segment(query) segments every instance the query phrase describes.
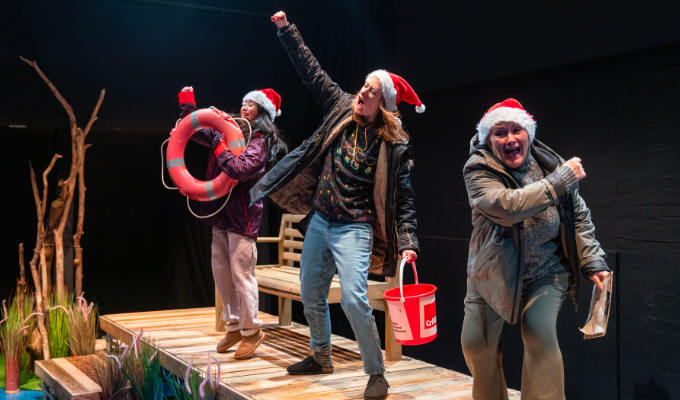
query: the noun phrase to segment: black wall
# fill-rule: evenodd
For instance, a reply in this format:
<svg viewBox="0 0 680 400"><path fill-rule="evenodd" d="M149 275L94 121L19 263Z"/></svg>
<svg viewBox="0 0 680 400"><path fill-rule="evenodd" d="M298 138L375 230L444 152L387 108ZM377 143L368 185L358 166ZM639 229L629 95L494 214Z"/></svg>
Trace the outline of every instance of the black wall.
<svg viewBox="0 0 680 400"><path fill-rule="evenodd" d="M679 120L677 113L680 65L680 46L673 45L470 85L428 93L429 112L443 116L438 118L409 119L415 145L420 239L423 243L420 280L441 283L438 295L440 337L436 343L406 351L418 357L429 357L456 370L466 370L458 338L462 323L462 303L465 292L465 265L470 232L469 209L461 174L475 124L492 100L513 96L520 99L537 120L537 137L566 157L581 156L588 176L580 183L580 190L591 210L598 237L608 254L608 263L616 273L614 304L607 337L584 342L578 329L586 320L590 285L582 281L581 309L574 314L572 304L566 303L558 321L558 330L567 379L567 398L615 399L618 391L621 399L674 399L679 393L677 350L680 299L677 294L680 233L676 223L679 216L680 187L676 171L680 164L680 139L675 133ZM518 387L521 371L521 340L518 327L507 327L504 364L509 383Z"/></svg>
<svg viewBox="0 0 680 400"><path fill-rule="evenodd" d="M461 173L476 122L490 105L507 97L517 97L538 120L537 137L565 156L581 156L588 175L580 186L616 275L614 308L606 338L584 341L577 329L586 319L590 285L584 282L579 312L566 302L558 322L569 399L667 399L680 397L678 350L680 310L679 235L680 204L679 151L680 32L670 5L604 2L563 5L515 3L361 1L301 2L228 2L208 0L180 2L120 1L25 2L5 9L0 26L0 134L3 141L5 240L0 241L3 272L0 295L9 296L17 271L17 244L24 241L29 256L35 240L35 214L28 171L29 159L40 174L56 151L65 154L51 178L65 177L70 143L64 111L32 69L18 60L19 53L37 61L75 109L80 126L85 124L101 88L108 89L99 117L91 134L86 164L87 198L84 242L86 295L96 300L104 313L212 305L214 295L209 264L209 230L189 215L182 197L161 187L160 145L177 119L176 90L189 83L195 87L198 104L236 110L245 91L270 86L281 92L283 116L276 120L291 144L297 144L317 127L321 116L280 47L268 16L280 8L287 11L324 67L347 91L356 91L369 71L381 67L406 76L428 108L421 116L403 104L405 126L412 136L416 162L415 180L422 251L418 263L420 280L437 284L439 336L432 344L405 348L405 354L467 373L459 344L470 216ZM519 388L522 346L518 327L508 326L505 337L505 369L510 387ZM189 169L200 175L206 154L202 148L188 147ZM279 209L269 206L262 235L274 234L278 227ZM338 333L352 335L339 309L334 307L334 327ZM265 295L262 304L273 312L273 300ZM260 259L268 259L268 248L261 248ZM301 320L300 306L295 305L295 316ZM9 127L16 124L28 125L24 130Z"/></svg>

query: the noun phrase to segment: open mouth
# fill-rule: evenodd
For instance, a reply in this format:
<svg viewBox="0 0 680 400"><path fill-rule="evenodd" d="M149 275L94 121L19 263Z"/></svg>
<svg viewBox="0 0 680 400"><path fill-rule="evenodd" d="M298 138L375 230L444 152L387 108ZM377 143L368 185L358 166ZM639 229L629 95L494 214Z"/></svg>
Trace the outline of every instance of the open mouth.
<svg viewBox="0 0 680 400"><path fill-rule="evenodd" d="M505 149L505 151L504 152L507 157L514 157L519 155L520 153L520 149L518 146L517 148L509 149Z"/></svg>
<svg viewBox="0 0 680 400"><path fill-rule="evenodd" d="M358 98L357 103L358 104L364 104L364 100L362 98Z"/></svg>

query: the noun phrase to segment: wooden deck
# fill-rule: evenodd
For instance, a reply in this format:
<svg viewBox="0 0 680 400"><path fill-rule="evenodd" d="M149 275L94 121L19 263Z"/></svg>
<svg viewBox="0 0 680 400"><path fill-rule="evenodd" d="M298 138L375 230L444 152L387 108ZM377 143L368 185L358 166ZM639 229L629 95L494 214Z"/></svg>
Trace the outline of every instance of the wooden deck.
<svg viewBox="0 0 680 400"><path fill-rule="evenodd" d="M209 352L219 360L222 372L218 398L223 399L362 399L367 379L356 342L339 336L332 336L334 373L326 375L292 376L286 373L287 366L306 357L309 339L308 327L298 324L285 327L278 326L278 317L260 312L267 338L258 349L254 357L247 360L234 360L233 351L223 354L214 353L216 344L225 334L214 330L215 312L213 307L104 315L100 317L100 326L102 330L127 343L143 328L143 338L158 347L161 364L179 376L183 376L189 362L203 371L207 368ZM471 399L472 378L467 375L403 356L402 360L386 362L386 377L391 385L389 399ZM510 398L519 400L519 391L510 391Z"/></svg>

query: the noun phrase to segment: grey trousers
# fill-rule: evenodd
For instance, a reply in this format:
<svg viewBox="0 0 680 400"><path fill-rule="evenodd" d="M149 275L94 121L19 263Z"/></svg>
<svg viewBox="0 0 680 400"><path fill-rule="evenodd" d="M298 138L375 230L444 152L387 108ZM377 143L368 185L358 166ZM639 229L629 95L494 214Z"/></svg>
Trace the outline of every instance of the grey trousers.
<svg viewBox="0 0 680 400"><path fill-rule="evenodd" d="M524 347L521 384L522 399L561 400L565 399L563 361L557 340L556 322L559 311L567 294L568 282L568 273L564 272L529 282L524 288L521 315L521 331ZM461 337L461 342L466 363L473 376L473 400L487 400L508 399L507 389L502 366L502 330L505 322L472 287L468 279L465 303L465 313Z"/></svg>
<svg viewBox="0 0 680 400"><path fill-rule="evenodd" d="M255 240L233 232L226 232L214 227L212 227L212 271L216 285L224 306L224 312L223 319L226 323L227 332L240 330L243 336L249 336L257 332L262 324L258 317L258 286L255 276L255 268L257 260L257 252Z"/></svg>

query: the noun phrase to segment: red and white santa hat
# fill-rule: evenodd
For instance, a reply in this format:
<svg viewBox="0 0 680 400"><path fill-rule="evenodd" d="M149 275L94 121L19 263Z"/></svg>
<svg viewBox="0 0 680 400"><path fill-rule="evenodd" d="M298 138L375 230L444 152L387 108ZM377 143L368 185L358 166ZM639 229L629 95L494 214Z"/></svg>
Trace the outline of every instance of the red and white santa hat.
<svg viewBox="0 0 680 400"><path fill-rule="evenodd" d="M416 107L416 112L421 113L425 112L425 105L422 103L413 89L402 77L384 70L377 70L372 72L366 77L366 81L373 77L377 77L381 84L382 92L386 107L388 111L392 112L397 110L397 106L402 100Z"/></svg>
<svg viewBox="0 0 680 400"><path fill-rule="evenodd" d="M508 98L499 103L494 104L484 115L478 123L477 128L479 143L485 143L488 137L491 128L500 122L514 122L520 125L527 131L529 138L529 143L533 142L535 135L536 123L532 115L528 113L516 99Z"/></svg>
<svg viewBox="0 0 680 400"><path fill-rule="evenodd" d="M248 92L243 98L242 103L243 105L247 100L251 100L259 105L261 110L265 111L273 122L276 117L281 115L281 97L274 89L268 88Z"/></svg>

